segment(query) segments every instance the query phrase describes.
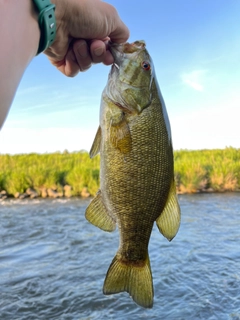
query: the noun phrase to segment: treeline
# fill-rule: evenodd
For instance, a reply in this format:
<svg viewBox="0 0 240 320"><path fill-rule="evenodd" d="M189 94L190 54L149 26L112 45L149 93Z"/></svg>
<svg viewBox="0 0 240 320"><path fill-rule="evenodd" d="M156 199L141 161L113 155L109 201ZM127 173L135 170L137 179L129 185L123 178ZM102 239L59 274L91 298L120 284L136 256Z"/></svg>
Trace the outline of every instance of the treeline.
<svg viewBox="0 0 240 320"><path fill-rule="evenodd" d="M51 189L60 194L64 195L64 187L71 186L71 196L80 196L84 190L91 195L95 194L99 187L99 156L90 159L88 153L84 151L69 153L67 151L63 153L41 154L0 155L0 191L6 192L8 195L13 196L17 193L25 193L29 188L36 191L40 196L42 190ZM223 150L211 150L189 151L187 150L175 151L174 155L175 161L175 175L178 193L211 192L240 191L240 149L227 148Z"/></svg>

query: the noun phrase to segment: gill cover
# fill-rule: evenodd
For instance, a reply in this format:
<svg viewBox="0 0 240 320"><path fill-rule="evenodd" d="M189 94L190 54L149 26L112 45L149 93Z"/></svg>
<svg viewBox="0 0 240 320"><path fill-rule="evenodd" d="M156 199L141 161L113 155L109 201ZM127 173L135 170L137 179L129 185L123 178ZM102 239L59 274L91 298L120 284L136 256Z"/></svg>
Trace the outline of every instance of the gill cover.
<svg viewBox="0 0 240 320"><path fill-rule="evenodd" d="M129 109L130 112L134 112L141 113L146 107L150 105L152 97L151 92L151 88L154 72L154 67L151 58L146 49L144 41L137 41L131 44L127 43L122 45L113 44L110 49L114 57L115 62L112 68L109 81L110 84L107 90L108 96L117 104L119 104L125 108ZM121 91L121 97L119 94Z"/></svg>

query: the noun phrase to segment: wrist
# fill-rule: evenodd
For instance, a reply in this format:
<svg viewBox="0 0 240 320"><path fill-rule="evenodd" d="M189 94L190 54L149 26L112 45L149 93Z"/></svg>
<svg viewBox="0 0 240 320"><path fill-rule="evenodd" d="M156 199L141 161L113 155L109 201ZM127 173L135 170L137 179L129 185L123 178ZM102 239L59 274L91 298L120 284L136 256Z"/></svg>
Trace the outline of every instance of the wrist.
<svg viewBox="0 0 240 320"><path fill-rule="evenodd" d="M9 4L11 8L13 16L15 20L15 24L17 27L13 26L15 33L15 41L17 41L16 47L20 50L21 54L26 56L24 58L22 56L21 60L28 57L28 63L36 54L40 37L40 32L38 24L38 16L34 6L32 0L25 0L21 1L21 6L18 6L14 0L10 0Z"/></svg>
<svg viewBox="0 0 240 320"><path fill-rule="evenodd" d="M27 32L26 40L28 39L29 46L31 46L31 52L30 50L31 55L31 59L35 56L37 52L40 39L41 32L39 28L38 21L38 13L32 0L25 0L25 2L28 2L28 11L26 11L26 14L28 14L28 22L26 27L25 25L26 34ZM30 11L30 15L29 16L29 11Z"/></svg>
<svg viewBox="0 0 240 320"><path fill-rule="evenodd" d="M55 39L56 35L56 28L55 9L55 5L50 2L52 1L48 0L32 0L34 4L35 8L38 13L38 22L41 34L40 37L39 45L37 53L38 54L44 51L50 46L51 46Z"/></svg>

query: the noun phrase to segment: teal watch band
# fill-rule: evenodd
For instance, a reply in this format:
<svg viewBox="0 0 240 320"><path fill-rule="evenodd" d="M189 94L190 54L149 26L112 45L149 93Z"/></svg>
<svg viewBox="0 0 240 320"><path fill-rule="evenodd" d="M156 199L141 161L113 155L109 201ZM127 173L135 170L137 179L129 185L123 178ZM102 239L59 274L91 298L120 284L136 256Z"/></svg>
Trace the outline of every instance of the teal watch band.
<svg viewBox="0 0 240 320"><path fill-rule="evenodd" d="M37 55L42 52L44 51L54 42L56 34L56 28L55 9L55 5L51 4L50 0L33 0L34 3L36 8L39 13L38 19L39 27L41 32L39 45L37 53Z"/></svg>

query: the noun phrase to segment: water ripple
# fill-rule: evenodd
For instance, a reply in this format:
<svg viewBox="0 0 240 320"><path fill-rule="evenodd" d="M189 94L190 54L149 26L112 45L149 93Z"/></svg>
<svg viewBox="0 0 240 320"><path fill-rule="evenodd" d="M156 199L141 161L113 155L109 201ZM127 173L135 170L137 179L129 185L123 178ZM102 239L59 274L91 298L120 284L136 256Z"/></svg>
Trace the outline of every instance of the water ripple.
<svg viewBox="0 0 240 320"><path fill-rule="evenodd" d="M155 296L153 309L149 310L142 309L133 302L126 293L107 296L102 295L102 287L106 272L118 247L118 232L106 233L91 225L84 219L84 212L89 200L70 199L42 200L8 200L0 202L0 319L13 320L41 319L86 320L109 319L191 319L223 319L240 320L240 252L239 248L240 230L240 211L239 206L240 194L232 194L180 196L182 212L182 223L177 237L170 243L161 236L158 229L154 227L150 242L149 251L153 275Z"/></svg>

